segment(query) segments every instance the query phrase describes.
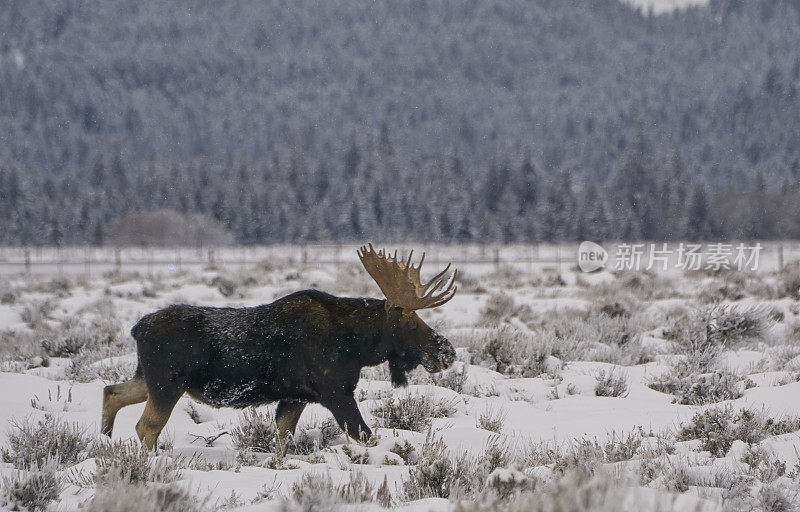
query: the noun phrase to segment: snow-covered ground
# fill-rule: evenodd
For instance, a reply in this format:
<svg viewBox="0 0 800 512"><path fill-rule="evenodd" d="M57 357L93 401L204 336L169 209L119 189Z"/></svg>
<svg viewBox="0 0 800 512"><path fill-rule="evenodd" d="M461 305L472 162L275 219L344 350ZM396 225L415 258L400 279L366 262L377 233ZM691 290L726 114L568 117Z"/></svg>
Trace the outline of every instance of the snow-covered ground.
<svg viewBox="0 0 800 512"><path fill-rule="evenodd" d="M421 369L412 372L408 388L392 389L385 368L365 368L356 393L360 409L377 435L366 447L335 433L326 437L321 433L330 413L317 404L307 407L298 431L319 443L280 458L238 446L231 433L248 424L242 410L210 408L184 396L175 408L164 432L159 457L176 468L168 482L146 484L182 488L202 501L206 509L255 510L287 509L326 510L333 502L377 510L380 501L405 510L525 510L543 506L539 500L574 500L566 509L717 510L747 506L755 510L789 510L800 506L797 444L800 431L800 327L797 272L670 275L554 272L490 266L466 273L456 298L440 309L419 314L457 346L458 363L444 374L431 377ZM11 443L12 437L44 447L46 440L19 434L47 418L78 425L92 441L74 460L60 465L56 474L63 486L47 510L107 510L91 500L104 481L95 477L103 439L99 432L103 386L131 376L136 360L128 330L142 315L175 302L222 306L246 306L266 303L298 289L315 288L345 296L381 295L358 264L317 268L313 265L265 263L256 267L173 272L149 278L133 274L86 278L48 276L16 277L0 282L0 443L4 449L0 472L4 479L0 506L12 511L11 484L37 472L21 462L25 450ZM141 404L124 408L116 418L114 440L136 439L134 427L145 406ZM418 412L423 422L414 431L400 427ZM395 423L386 423L393 406L408 404ZM340 490L359 483L368 485L357 497Z"/></svg>

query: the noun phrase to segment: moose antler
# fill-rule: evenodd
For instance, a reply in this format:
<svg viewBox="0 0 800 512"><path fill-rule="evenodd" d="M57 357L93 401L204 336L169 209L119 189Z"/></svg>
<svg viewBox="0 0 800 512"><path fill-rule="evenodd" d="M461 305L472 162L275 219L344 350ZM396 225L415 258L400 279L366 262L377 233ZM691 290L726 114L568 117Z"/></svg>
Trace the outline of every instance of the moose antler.
<svg viewBox="0 0 800 512"><path fill-rule="evenodd" d="M426 284L422 285L420 281L420 270L425 258L424 252L419 263L416 267L411 264L412 250L405 262L397 259L397 250L392 257L384 250L376 253L371 244L367 247L362 246L358 252L361 261L365 268L384 294L389 304L407 310L416 310L440 306L452 299L458 288L454 286L457 269L449 280L443 277L450 268L450 264Z"/></svg>

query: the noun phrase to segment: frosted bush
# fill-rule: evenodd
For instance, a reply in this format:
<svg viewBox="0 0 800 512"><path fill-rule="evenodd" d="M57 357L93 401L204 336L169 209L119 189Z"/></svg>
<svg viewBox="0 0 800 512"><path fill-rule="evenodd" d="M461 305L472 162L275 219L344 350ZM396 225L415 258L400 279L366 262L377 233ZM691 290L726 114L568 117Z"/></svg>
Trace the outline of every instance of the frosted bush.
<svg viewBox="0 0 800 512"><path fill-rule="evenodd" d="M617 476L605 471L591 474L580 471L570 471L549 481L543 482L534 482L530 486L536 490L523 490L512 494L512 499L492 489L470 500L459 500L453 511L457 512L517 512L540 511L555 512L559 511L580 512L637 512L643 510L657 510L661 512L681 512L686 509L685 505L676 503L673 497L659 497L655 509L651 494L638 493L627 475Z"/></svg>
<svg viewBox="0 0 800 512"><path fill-rule="evenodd" d="M82 505L81 511L90 512L201 512L207 509L204 501L199 500L184 489L174 484L147 484L135 482L121 475L115 474L110 474L98 483L94 496Z"/></svg>
<svg viewBox="0 0 800 512"><path fill-rule="evenodd" d="M71 465L77 463L81 459L90 443L91 438L79 425L59 420L49 414L35 423L28 419L18 421L14 420L10 421L11 428L8 432L7 439L8 448L0 449L0 456L4 462L12 463L16 467L22 469L34 466L42 467L48 459L54 459L64 465Z"/></svg>
<svg viewBox="0 0 800 512"><path fill-rule="evenodd" d="M497 410L488 408L478 416L477 427L497 433L501 431L505 422L506 414L500 409Z"/></svg>
<svg viewBox="0 0 800 512"><path fill-rule="evenodd" d="M718 305L720 304L696 309L673 320L672 324L665 330L665 336L676 341L687 351L692 352L701 351L708 347L719 346L730 346L738 342L762 339L772 322L766 309L758 306L744 306Z"/></svg>
<svg viewBox="0 0 800 512"><path fill-rule="evenodd" d="M604 443L597 440L583 439L576 440L565 446L554 447L544 443L529 443L515 461L523 467L528 468L548 466L558 473L564 473L574 470L586 471L590 473L594 472L603 464L630 460L638 454L643 445L644 435L639 431L635 431L619 437L615 434Z"/></svg>
<svg viewBox="0 0 800 512"><path fill-rule="evenodd" d="M372 410L377 426L385 428L393 428L417 431L423 431L429 426L433 418L443 418L453 415L456 411L454 402L444 399L437 399L424 394L409 394L399 397L392 396L385 398Z"/></svg>
<svg viewBox="0 0 800 512"><path fill-rule="evenodd" d="M21 319L33 330L41 329L46 327L46 321L55 308L55 306L51 300L44 300L42 301L33 301L26 304L21 313Z"/></svg>
<svg viewBox="0 0 800 512"><path fill-rule="evenodd" d="M439 497L448 498L455 483L456 477L455 465L448 451L447 447L441 439L434 439L430 430L422 448L417 464L410 469L408 479L403 482L403 490L404 496L408 501L428 497Z"/></svg>
<svg viewBox="0 0 800 512"><path fill-rule="evenodd" d="M727 370L719 370L704 374L693 373L692 365L681 360L668 371L651 380L648 384L650 388L658 391L675 395L675 402L684 405L704 405L729 400L734 400L740 398L745 384L740 384L740 379L734 374Z"/></svg>
<svg viewBox="0 0 800 512"><path fill-rule="evenodd" d="M70 357L84 351L115 347L120 343L119 336L122 328L111 312L107 312L113 316L96 318L88 322L82 322L74 317L62 321L59 328L51 332L40 342L46 354L52 357Z"/></svg>
<svg viewBox="0 0 800 512"><path fill-rule="evenodd" d="M26 470L15 471L12 475L4 477L0 483L0 505L5 505L10 510L26 510L33 512L44 510L53 502L58 499L63 487L61 479L57 473L59 463L54 459L49 459L40 466L35 463Z"/></svg>
<svg viewBox="0 0 800 512"><path fill-rule="evenodd" d="M760 446L750 446L743 454L740 458L740 461L748 466L748 473L754 476L760 481L766 483L770 483L786 474L786 463L775 455L765 448Z"/></svg>
<svg viewBox="0 0 800 512"><path fill-rule="evenodd" d="M800 417L788 417L778 420L767 417L765 410L759 412L748 409L735 410L732 406L711 408L695 414L690 423L679 430L677 440L682 441L696 439L701 440L701 448L710 452L714 457L722 457L726 455L734 441L739 440L751 445L759 442L768 437L793 432L800 430Z"/></svg>
<svg viewBox="0 0 800 512"><path fill-rule="evenodd" d="M796 300L800 299L800 271L788 268L788 267L778 274L778 292L780 297L788 297Z"/></svg>
<svg viewBox="0 0 800 512"><path fill-rule="evenodd" d="M515 494L524 490L531 486L531 479L526 475L518 470L505 468L496 468L489 476L487 480L487 487L493 491L501 499L507 499Z"/></svg>
<svg viewBox="0 0 800 512"><path fill-rule="evenodd" d="M414 500L429 497L439 497L444 498L462 496L477 496L485 489L491 473L500 468L508 467L512 462L509 448L496 436L490 439L483 453L474 457L464 453L456 455L451 454L442 440L434 437L433 432L429 429L425 442L420 451L417 461L410 469L408 478L402 482L403 495L406 500Z"/></svg>
<svg viewBox="0 0 800 512"><path fill-rule="evenodd" d="M334 509L338 504L357 504L375 501L377 492L374 486L362 472L352 472L348 482L341 485L336 485L329 474L323 475L307 473L298 481L292 485L290 496L281 503L281 510L285 511L322 512Z"/></svg>
<svg viewBox="0 0 800 512"><path fill-rule="evenodd" d="M629 387L627 381L627 377L623 374L619 374L613 370L606 371L601 369L595 376L596 383L595 388L595 395L609 397L623 397L627 396Z"/></svg>
<svg viewBox="0 0 800 512"><path fill-rule="evenodd" d="M434 374L428 374L431 381L434 385L450 389L458 393L462 393L467 380L468 369L468 365L464 363L456 363L453 367L440 373Z"/></svg>
<svg viewBox="0 0 800 512"><path fill-rule="evenodd" d="M38 335L27 330L6 330L0 332L0 360L14 360L21 362L20 360L25 360L27 366L47 366L49 363L49 358L45 357L39 343L40 339ZM34 358L38 364L33 364Z"/></svg>
<svg viewBox="0 0 800 512"><path fill-rule="evenodd" d="M288 452L290 453L307 455L321 449L329 446L342 435L342 431L333 418L326 418L325 420L310 424L303 425L297 428L296 433L288 440Z"/></svg>
<svg viewBox="0 0 800 512"><path fill-rule="evenodd" d="M536 377L544 373L557 371L559 365L555 364L555 359L570 353L570 347L575 347L568 341L560 345L561 340L557 339L552 332L537 333L507 325L493 329L486 333L478 331L464 340L470 348L471 363L489 368L500 373L525 377Z"/></svg>
<svg viewBox="0 0 800 512"><path fill-rule="evenodd" d="M530 308L526 305L518 306L512 296L504 292L500 292L492 295L488 298L484 307L480 312L478 323L480 325L496 325L507 321L512 318L520 318L523 322L529 320L533 314Z"/></svg>
<svg viewBox="0 0 800 512"><path fill-rule="evenodd" d="M234 446L241 450L251 450L261 452L275 452L275 443L276 425L273 416L269 411L264 411L254 408L250 408L243 413L239 424L232 430L231 434Z"/></svg>
<svg viewBox="0 0 800 512"><path fill-rule="evenodd" d="M109 478L125 480L133 484L143 484L147 482L172 482L180 477L179 465L181 461L164 456L155 456L146 448L135 441L120 441L110 442L103 440L96 443L93 447L93 454L96 458L97 470L95 476L96 481L103 481Z"/></svg>

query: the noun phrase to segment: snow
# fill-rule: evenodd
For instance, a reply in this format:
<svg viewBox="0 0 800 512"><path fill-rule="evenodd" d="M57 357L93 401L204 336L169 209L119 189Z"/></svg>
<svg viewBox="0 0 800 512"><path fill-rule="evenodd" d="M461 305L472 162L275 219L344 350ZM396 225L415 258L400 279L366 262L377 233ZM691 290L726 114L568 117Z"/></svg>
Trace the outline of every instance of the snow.
<svg viewBox="0 0 800 512"><path fill-rule="evenodd" d="M497 438L518 453L531 442L564 447L582 439L605 441L639 430L655 433L675 431L697 412L712 406L689 406L673 403L673 396L650 389L647 384L655 376L667 372L676 349L675 342L664 339L661 327L641 334L641 343L660 356L653 362L625 367L594 361L565 361L550 355L543 362L546 373L532 378L509 376L471 363L466 348L458 348L457 370L467 369L462 393L427 383L413 383L406 388L393 389L387 381L362 378L355 393L368 424L374 425L372 409L388 396L423 395L452 404L455 412L451 416L431 420L432 435L443 440L452 453L482 454ZM194 304L247 306L269 302L285 291L316 285L323 289L341 286L333 270L317 269L299 273L288 284L282 280L289 272L284 268L259 276L252 286L239 286L232 297L224 297L210 282L215 272L186 273L157 277L160 290L154 297L142 292L150 286L144 279L113 282L99 278L90 280L86 286L74 286L66 297L56 298L41 292L23 292L15 304L0 306L0 330L28 330L19 313L29 301L50 298L57 304L50 322L99 314L94 305L102 298L122 325L123 337L140 316L178 300ZM395 497L409 473L405 461L391 450L397 441L407 441L419 451L427 433L377 428L378 442L373 446L362 446L342 438L323 450L316 462L290 454L280 469L245 465L231 470L183 470L180 483L200 496L209 495L213 501L227 499L234 491L244 505L238 511L278 509L277 501L247 505L267 486L276 486L285 496L304 474L326 474L336 482L347 482L354 470L360 471L377 486L386 478ZM0 372L0 423L6 427L0 435L0 447L6 444L6 431L25 418L35 420L49 413L76 423L98 438L104 381L81 383L64 380L72 361L66 358L51 358L48 367L29 368L22 373ZM209 448L194 436L212 436L232 429L240 422L241 410L208 407L184 396L177 404L162 435L174 442L173 457L201 457L209 462L236 466L236 452L230 435L223 435ZM774 418L800 414L800 382L778 385L791 371L771 366L772 347L766 345L725 351L720 364L755 383L733 406L766 411ZM460 293L439 312L423 311L420 315L449 337L489 335L493 329L475 326L489 294ZM546 313L590 310L598 305L580 286L552 287L530 285L508 290L518 304ZM798 462L798 432L770 438L760 443L791 468ZM596 377L600 371L620 373L629 384L628 393L620 397L595 397ZM136 439L134 428L145 406L141 403L120 410L113 433L116 440ZM699 509L715 510L715 502L699 500L690 493L676 496L654 488L636 487L653 504L668 497ZM519 469L498 467L488 478L507 483L550 473L540 468ZM445 499L427 499L398 504L398 511L452 510L453 503ZM72 508L91 497L93 490L67 486L58 510ZM93 367L135 366L137 356L132 352L104 358L92 363ZM331 417L325 408L311 403L300 418L301 428ZM494 411L505 418L499 434L479 427L479 417ZM738 463L746 447L737 441L722 460L714 460L713 469ZM652 301L646 310L652 313L690 304L685 297ZM797 317L796 301L774 301L793 322ZM679 443L679 457L698 456L697 442ZM69 470L92 474L95 460L89 458ZM367 464L352 464L344 447L352 453L364 455ZM596 282L614 283L608 272L591 275ZM599 351L612 350L609 346L586 340ZM10 464L0 464L0 475L12 472ZM528 328L516 318L517 328Z"/></svg>
<svg viewBox="0 0 800 512"><path fill-rule="evenodd" d="M18 330L25 329L26 325L22 320L19 314L14 307L6 305L0 305L0 331L7 330Z"/></svg>
<svg viewBox="0 0 800 512"><path fill-rule="evenodd" d="M708 4L709 0L622 0L635 6L640 7L646 12L652 6L654 13L659 14L686 8L692 6L703 6Z"/></svg>

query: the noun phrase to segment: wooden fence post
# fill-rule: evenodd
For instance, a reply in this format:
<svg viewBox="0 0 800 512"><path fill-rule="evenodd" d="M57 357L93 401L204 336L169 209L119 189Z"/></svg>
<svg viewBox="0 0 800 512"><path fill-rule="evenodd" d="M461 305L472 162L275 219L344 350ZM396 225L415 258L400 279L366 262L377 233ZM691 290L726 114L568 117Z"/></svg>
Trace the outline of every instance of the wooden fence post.
<svg viewBox="0 0 800 512"><path fill-rule="evenodd" d="M87 277L90 277L91 254L92 249L88 246L85 250L84 267L85 273Z"/></svg>
<svg viewBox="0 0 800 512"><path fill-rule="evenodd" d="M531 274L533 273L534 250L534 246L528 246L528 273Z"/></svg>
<svg viewBox="0 0 800 512"><path fill-rule="evenodd" d="M557 256L558 268L559 276L562 272L562 263L561 250L561 246L557 244L556 248L557 252Z"/></svg>
<svg viewBox="0 0 800 512"><path fill-rule="evenodd" d="M115 266L115 273L120 275L121 271L121 252L120 248L115 248L114 250Z"/></svg>
<svg viewBox="0 0 800 512"><path fill-rule="evenodd" d="M25 268L25 273L29 275L31 271L31 259L30 250L26 248L24 252Z"/></svg>

